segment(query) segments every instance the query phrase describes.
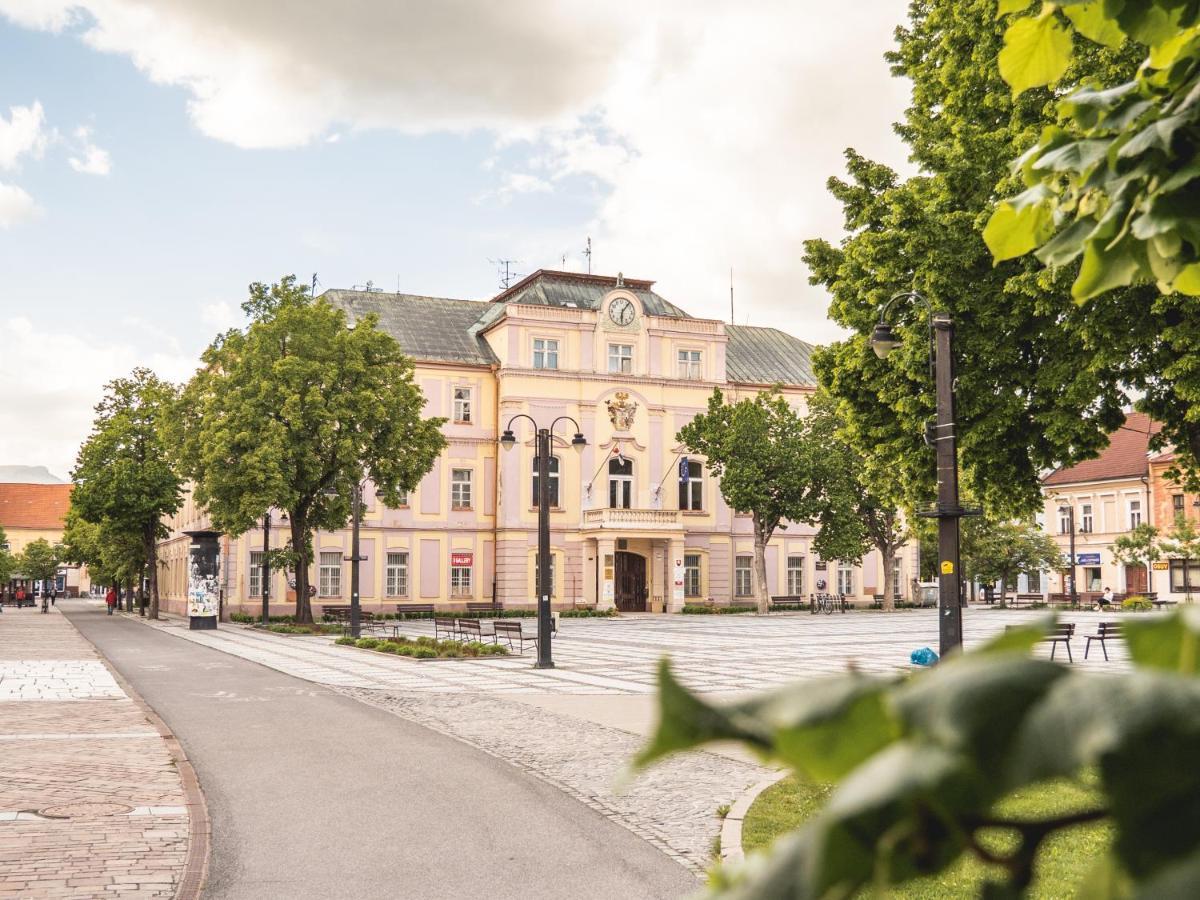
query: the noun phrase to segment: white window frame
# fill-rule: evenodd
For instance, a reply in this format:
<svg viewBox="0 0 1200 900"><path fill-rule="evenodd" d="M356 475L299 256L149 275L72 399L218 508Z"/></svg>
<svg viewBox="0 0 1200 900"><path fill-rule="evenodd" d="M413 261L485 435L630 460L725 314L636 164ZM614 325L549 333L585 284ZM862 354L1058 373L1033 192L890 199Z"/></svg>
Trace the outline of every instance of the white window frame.
<svg viewBox="0 0 1200 900"><path fill-rule="evenodd" d="M456 510L469 510L473 508L473 470L469 468L453 468L451 472L451 509Z"/></svg>
<svg viewBox="0 0 1200 900"><path fill-rule="evenodd" d="M555 370L559 369L559 339L541 338L534 338L532 344L532 361L534 369Z"/></svg>
<svg viewBox="0 0 1200 900"><path fill-rule="evenodd" d="M804 569L805 557L801 554L789 554L786 559L786 580L788 596L802 596L804 592Z"/></svg>
<svg viewBox="0 0 1200 900"><path fill-rule="evenodd" d="M679 508L684 511L699 512L704 512L703 465L700 461L688 460L689 478L688 483L679 485Z"/></svg>
<svg viewBox="0 0 1200 900"><path fill-rule="evenodd" d="M549 508L556 509L561 509L561 483L560 479L561 463L560 458L556 456L551 456L549 462L549 483L550 487ZM539 483L538 462L535 456L532 462L532 498L531 507L537 508Z"/></svg>
<svg viewBox="0 0 1200 900"><path fill-rule="evenodd" d="M388 550L386 557L385 582L385 596L390 597L407 597L409 590L409 552L405 550Z"/></svg>
<svg viewBox="0 0 1200 900"><path fill-rule="evenodd" d="M734 597L753 597L753 555L737 554L735 558L734 573Z"/></svg>
<svg viewBox="0 0 1200 900"><path fill-rule="evenodd" d="M701 350L689 349L678 349L677 354L677 375L680 380L703 380L703 354Z"/></svg>
<svg viewBox="0 0 1200 900"><path fill-rule="evenodd" d="M340 597L343 554L342 550L322 550L319 554L319 596L324 597ZM336 564L332 561L336 559Z"/></svg>
<svg viewBox="0 0 1200 900"><path fill-rule="evenodd" d="M629 344L609 343L608 348L608 373L613 374L632 374L633 345Z"/></svg>
<svg viewBox="0 0 1200 900"><path fill-rule="evenodd" d="M1081 503L1080 508L1080 533L1094 533L1094 508L1092 503Z"/></svg>
<svg viewBox="0 0 1200 900"><path fill-rule="evenodd" d="M902 559L898 556L893 559L893 599L898 600L902 599L902 580L903 572Z"/></svg>
<svg viewBox="0 0 1200 900"><path fill-rule="evenodd" d="M1132 530L1142 523L1143 519L1143 511L1141 508L1141 498L1131 498L1127 500L1127 520L1129 530Z"/></svg>
<svg viewBox="0 0 1200 900"><path fill-rule="evenodd" d="M455 423L468 424L472 423L473 388L464 386L453 387L453 414Z"/></svg>
<svg viewBox="0 0 1200 900"><path fill-rule="evenodd" d="M1065 513L1059 512L1059 534L1067 534L1070 532L1071 522L1071 518L1069 513Z"/></svg>
<svg viewBox="0 0 1200 900"><path fill-rule="evenodd" d="M702 596L702 554L689 554L685 553L683 578L684 584L684 597L689 598L698 598Z"/></svg>
<svg viewBox="0 0 1200 900"><path fill-rule="evenodd" d="M854 583L854 565L839 560L836 573L837 581L837 594L843 596L855 596Z"/></svg>
<svg viewBox="0 0 1200 900"><path fill-rule="evenodd" d="M260 550L251 550L249 554L248 593L248 597L262 597L262 563L264 551Z"/></svg>
<svg viewBox="0 0 1200 900"><path fill-rule="evenodd" d="M610 470L614 463L621 465L620 459L612 458L609 462L608 484L609 488L609 508L629 509L633 507L634 493L634 469L633 460L627 458L625 462L629 468L629 474L615 474Z"/></svg>
<svg viewBox="0 0 1200 900"><path fill-rule="evenodd" d="M450 592L452 597L468 597L473 596L472 580L472 566L452 566L450 570Z"/></svg>

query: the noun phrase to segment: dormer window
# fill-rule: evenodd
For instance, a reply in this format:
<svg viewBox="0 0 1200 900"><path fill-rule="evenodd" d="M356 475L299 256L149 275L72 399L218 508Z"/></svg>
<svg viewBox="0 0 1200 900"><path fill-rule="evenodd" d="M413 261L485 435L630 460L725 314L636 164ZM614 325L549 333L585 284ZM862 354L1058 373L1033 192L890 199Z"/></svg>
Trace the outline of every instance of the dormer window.
<svg viewBox="0 0 1200 900"><path fill-rule="evenodd" d="M471 416L472 410L471 388L454 388L454 421L458 423L469 423L473 420Z"/></svg>

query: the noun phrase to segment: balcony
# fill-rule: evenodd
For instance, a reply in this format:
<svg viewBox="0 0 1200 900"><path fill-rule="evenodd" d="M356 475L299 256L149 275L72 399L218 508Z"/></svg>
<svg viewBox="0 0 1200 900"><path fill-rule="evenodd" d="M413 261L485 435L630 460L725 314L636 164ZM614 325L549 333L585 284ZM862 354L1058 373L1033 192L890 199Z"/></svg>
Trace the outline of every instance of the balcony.
<svg viewBox="0 0 1200 900"><path fill-rule="evenodd" d="M604 508L583 511L583 529L655 531L677 530L681 528L679 511L668 509Z"/></svg>

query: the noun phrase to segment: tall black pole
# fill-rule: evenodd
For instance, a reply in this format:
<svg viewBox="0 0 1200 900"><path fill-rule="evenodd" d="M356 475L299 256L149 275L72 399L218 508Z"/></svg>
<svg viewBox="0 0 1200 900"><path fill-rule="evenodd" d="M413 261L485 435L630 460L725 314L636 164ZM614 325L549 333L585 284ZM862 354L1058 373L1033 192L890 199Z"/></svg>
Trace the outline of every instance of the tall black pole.
<svg viewBox="0 0 1200 900"><path fill-rule="evenodd" d="M538 576L537 580L538 604L538 656L535 668L553 668L551 645L551 611L550 596L552 591L549 516L549 462L551 451L551 435L549 429L542 428L537 431L536 460L538 475Z"/></svg>
<svg viewBox="0 0 1200 900"><path fill-rule="evenodd" d="M361 634L361 623L359 591L360 587L359 577L360 549L360 526L362 499L362 487L361 482L356 481L352 496L352 536L351 559L352 563L351 579L350 631L353 638L359 638Z"/></svg>
<svg viewBox="0 0 1200 900"><path fill-rule="evenodd" d="M936 460L938 491L939 607L939 643L942 656L962 645L961 580L959 553L959 518L961 514L958 486L955 416L953 345L953 325L948 313L936 313L932 322L935 333L936 433Z"/></svg>
<svg viewBox="0 0 1200 900"><path fill-rule="evenodd" d="M265 629L269 624L270 567L269 562L271 515L269 510L264 513L263 524L263 553L261 571L262 622Z"/></svg>
<svg viewBox="0 0 1200 900"><path fill-rule="evenodd" d="M1075 524L1074 508L1073 503L1068 508L1069 542L1069 549L1071 565L1069 578L1070 590L1070 600L1073 607L1078 606L1077 574L1077 558L1075 537L1076 533Z"/></svg>

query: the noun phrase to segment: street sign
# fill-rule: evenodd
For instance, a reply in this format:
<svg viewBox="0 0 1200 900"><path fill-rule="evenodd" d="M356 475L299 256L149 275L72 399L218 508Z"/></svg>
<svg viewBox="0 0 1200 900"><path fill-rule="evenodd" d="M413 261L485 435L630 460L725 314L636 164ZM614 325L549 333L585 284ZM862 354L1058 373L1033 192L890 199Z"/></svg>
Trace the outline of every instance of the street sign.
<svg viewBox="0 0 1200 900"><path fill-rule="evenodd" d="M689 484L689 461L686 456L680 459L678 468L679 484Z"/></svg>

